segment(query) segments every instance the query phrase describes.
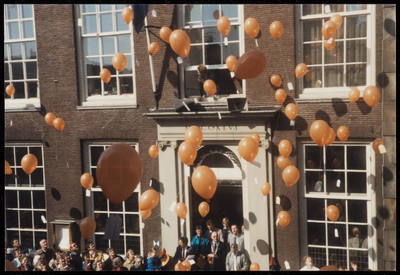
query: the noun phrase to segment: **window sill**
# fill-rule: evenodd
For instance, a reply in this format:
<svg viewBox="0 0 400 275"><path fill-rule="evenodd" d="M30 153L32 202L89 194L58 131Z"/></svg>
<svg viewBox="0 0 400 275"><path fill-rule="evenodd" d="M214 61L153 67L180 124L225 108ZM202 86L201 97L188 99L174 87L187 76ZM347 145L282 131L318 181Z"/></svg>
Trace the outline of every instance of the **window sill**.
<svg viewBox="0 0 400 275"><path fill-rule="evenodd" d="M190 96L183 99L194 99L197 104L200 104L204 106L226 106L228 97L229 98L246 98L246 96L242 94L227 94L223 95L218 95L218 98L214 98L213 96L207 96L201 100L199 100L197 99L201 96Z"/></svg>
<svg viewBox="0 0 400 275"><path fill-rule="evenodd" d="M346 102L350 102L348 97L349 91L350 93L351 88L343 89L327 88L325 89L306 89L302 92L304 93L299 94L299 97L294 100L297 102L305 102L303 103L310 102L332 102L332 100L342 101ZM365 86L361 87L356 87L360 92L360 98L364 97L363 96L363 90L367 87Z"/></svg>
<svg viewBox="0 0 400 275"><path fill-rule="evenodd" d="M83 102L81 106L77 106L78 111L79 110L94 109L104 109L127 108L137 108L137 105L136 98L132 96L125 95L123 96L106 96L108 97L96 96L90 97L85 101Z"/></svg>
<svg viewBox="0 0 400 275"><path fill-rule="evenodd" d="M9 99L5 99L5 112L27 112L40 111L41 107L40 101L39 97L34 99L17 99L13 100Z"/></svg>

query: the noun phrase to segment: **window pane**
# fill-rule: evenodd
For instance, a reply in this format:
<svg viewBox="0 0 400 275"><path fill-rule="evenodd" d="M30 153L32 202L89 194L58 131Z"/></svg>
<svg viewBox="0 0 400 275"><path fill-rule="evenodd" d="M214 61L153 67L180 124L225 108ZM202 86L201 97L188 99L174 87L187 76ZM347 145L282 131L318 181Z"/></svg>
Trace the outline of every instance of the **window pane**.
<svg viewBox="0 0 400 275"><path fill-rule="evenodd" d="M22 17L25 18L31 18L33 17L32 6L31 4L23 4L22 6L21 4L22 12Z"/></svg>
<svg viewBox="0 0 400 275"><path fill-rule="evenodd" d="M190 5L188 3L185 7L185 22L187 26L189 22L200 21L201 21L201 5Z"/></svg>
<svg viewBox="0 0 400 275"><path fill-rule="evenodd" d="M239 40L239 26L235 25L236 26L231 26L231 29L227 37L228 41Z"/></svg>
<svg viewBox="0 0 400 275"><path fill-rule="evenodd" d="M348 207L349 211L348 212L349 218L349 222L359 222L366 223L367 221L367 201L359 200L348 200Z"/></svg>
<svg viewBox="0 0 400 275"><path fill-rule="evenodd" d="M97 166L98 158L99 160L100 156L104 150L104 147L102 146L91 146L90 148L91 166Z"/></svg>
<svg viewBox="0 0 400 275"><path fill-rule="evenodd" d="M346 209L345 202L344 200L336 199L328 199L327 202L327 206L334 205L339 209L340 213L338 220L339 221L346 221Z"/></svg>
<svg viewBox="0 0 400 275"><path fill-rule="evenodd" d="M228 46L224 46L223 49L223 64L225 64L226 58L231 55L234 55L238 60L239 54L239 43L229 43Z"/></svg>
<svg viewBox="0 0 400 275"><path fill-rule="evenodd" d="M25 58L28 59L36 59L36 42L25 42Z"/></svg>
<svg viewBox="0 0 400 275"><path fill-rule="evenodd" d="M100 9L101 12L106 11L111 11L112 9L112 5L99 5Z"/></svg>
<svg viewBox="0 0 400 275"><path fill-rule="evenodd" d="M108 14L101 14L100 16L101 32L112 32L113 30L112 14L106 13Z"/></svg>
<svg viewBox="0 0 400 275"><path fill-rule="evenodd" d="M117 12L119 13L116 13L116 19L117 27L117 31L125 31L129 30L129 25L124 21L122 17L122 13L121 12Z"/></svg>
<svg viewBox="0 0 400 275"><path fill-rule="evenodd" d="M198 43L202 43L202 29L198 28L195 29L185 30L189 37L191 42L191 44ZM190 51L192 50L191 48Z"/></svg>
<svg viewBox="0 0 400 275"><path fill-rule="evenodd" d="M6 210L6 220L7 228L18 228L18 211L8 210Z"/></svg>
<svg viewBox="0 0 400 275"><path fill-rule="evenodd" d="M112 64L112 57L104 57L103 60L103 68L105 68L109 70L111 74L112 75L116 75L116 71Z"/></svg>
<svg viewBox="0 0 400 275"><path fill-rule="evenodd" d="M346 32L347 38L366 37L367 35L367 21L366 16L358 16L356 17L346 17L347 21L346 25L347 29Z"/></svg>
<svg viewBox="0 0 400 275"><path fill-rule="evenodd" d="M47 239L47 233L45 232L34 232L35 240L35 250L36 250L40 249L40 243L39 245L40 240L45 239Z"/></svg>
<svg viewBox="0 0 400 275"><path fill-rule="evenodd" d="M21 241L22 241L21 245L27 248L32 248L33 246L33 232L31 231L21 231Z"/></svg>
<svg viewBox="0 0 400 275"><path fill-rule="evenodd" d="M367 226L359 225L349 225L349 236L348 247L351 248L368 248L368 238L367 240L368 235L368 231ZM356 252L354 251L350 251L350 257L356 256Z"/></svg>
<svg viewBox="0 0 400 275"><path fill-rule="evenodd" d="M361 193L366 194L367 190L366 189L366 173L362 172L349 172L347 173L348 189L348 193Z"/></svg>
<svg viewBox="0 0 400 275"><path fill-rule="evenodd" d="M22 51L21 47L22 43L12 43L10 44L11 50L11 60L21 60L22 58Z"/></svg>
<svg viewBox="0 0 400 275"><path fill-rule="evenodd" d="M22 168L17 168L17 175L18 177L17 182L17 186L28 187L29 185L29 175L28 175L24 172Z"/></svg>
<svg viewBox="0 0 400 275"><path fill-rule="evenodd" d="M326 50L324 47L325 55L325 64L343 63L344 62L343 47L343 42L336 42L335 47L331 50Z"/></svg>
<svg viewBox="0 0 400 275"><path fill-rule="evenodd" d="M20 215L20 228L31 229L33 228L32 223L32 211L19 211Z"/></svg>
<svg viewBox="0 0 400 275"><path fill-rule="evenodd" d="M132 59L131 55L126 55L127 60L127 64L125 68L122 70L123 71L119 73L122 74L132 74Z"/></svg>
<svg viewBox="0 0 400 275"><path fill-rule="evenodd" d="M197 79L197 71L185 71L185 93L186 97L193 96L198 96L200 95L199 91L200 87L199 81Z"/></svg>
<svg viewBox="0 0 400 275"><path fill-rule="evenodd" d="M6 158L5 160L9 162L10 166L14 166L14 148L12 147L5 147L5 158Z"/></svg>
<svg viewBox="0 0 400 275"><path fill-rule="evenodd" d="M27 79L37 79L37 63L35 62L27 62L26 64L25 62L26 68Z"/></svg>
<svg viewBox="0 0 400 275"><path fill-rule="evenodd" d="M330 249L328 250L329 256L329 265L333 265L341 268L347 268L347 251L344 249Z"/></svg>
<svg viewBox="0 0 400 275"><path fill-rule="evenodd" d="M38 96L38 83L36 82L27 82L28 88L28 97L31 98L37 98Z"/></svg>
<svg viewBox="0 0 400 275"><path fill-rule="evenodd" d="M131 215L127 214L125 215L126 229L126 233L135 233L139 234L140 232L139 219L139 215Z"/></svg>
<svg viewBox="0 0 400 275"><path fill-rule="evenodd" d="M111 240L111 247L113 247L114 248L116 253L122 255L126 254L125 253L124 240L124 236L120 236L118 240Z"/></svg>
<svg viewBox="0 0 400 275"><path fill-rule="evenodd" d="M330 6L331 13L338 12L343 12L344 10L344 5L333 4L331 5L327 5Z"/></svg>
<svg viewBox="0 0 400 275"><path fill-rule="evenodd" d="M34 34L33 21L26 21L22 22L23 24L23 38L33 38L34 36Z"/></svg>
<svg viewBox="0 0 400 275"><path fill-rule="evenodd" d="M33 191L33 205L34 209L45 209L45 191Z"/></svg>
<svg viewBox="0 0 400 275"><path fill-rule="evenodd" d="M343 172L326 172L326 184L327 192L331 192L338 193L336 192L344 193L345 191L345 173ZM340 180L340 184L338 188L337 184L337 181Z"/></svg>
<svg viewBox="0 0 400 275"><path fill-rule="evenodd" d="M306 162L306 168L315 169L322 169L323 166L322 161L323 152L323 148L318 146L305 146Z"/></svg>
<svg viewBox="0 0 400 275"><path fill-rule="evenodd" d="M132 77L120 77L120 93L123 94L133 94L133 81Z"/></svg>
<svg viewBox="0 0 400 275"><path fill-rule="evenodd" d="M366 147L364 146L347 146L347 169L364 170L366 170Z"/></svg>
<svg viewBox="0 0 400 275"><path fill-rule="evenodd" d="M204 28L204 42L206 43L221 42L221 35L216 27L211 27L213 28Z"/></svg>
<svg viewBox="0 0 400 275"><path fill-rule="evenodd" d="M219 9L219 5L203 5L203 25L207 26L208 25L216 25L219 14L218 15ZM216 16L214 16L214 12L217 11Z"/></svg>
<svg viewBox="0 0 400 275"><path fill-rule="evenodd" d="M9 65L10 64L6 63L4 65L4 80L10 80L9 69Z"/></svg>
<svg viewBox="0 0 400 275"><path fill-rule="evenodd" d="M326 169L344 169L344 160L343 162L344 156L344 147L342 146L330 146L326 148Z"/></svg>
<svg viewBox="0 0 400 275"><path fill-rule="evenodd" d="M93 79L88 79L88 95L91 96L97 95L101 95L101 82L100 78L97 78Z"/></svg>
<svg viewBox="0 0 400 275"><path fill-rule="evenodd" d="M221 45L219 44L216 44L212 45L205 45L205 59L206 64L204 65L209 65L222 64L221 59Z"/></svg>
<svg viewBox="0 0 400 275"><path fill-rule="evenodd" d="M7 230L7 239L9 243L9 247L11 245L10 242L14 239L20 239L19 236L19 231L9 230ZM25 243L24 242L23 246L26 247ZM8 225L7 226L8 228Z"/></svg>
<svg viewBox="0 0 400 275"><path fill-rule="evenodd" d="M322 199L318 199L308 198L307 201L307 220L319 220L324 221L325 219L325 211L324 200Z"/></svg>
<svg viewBox="0 0 400 275"><path fill-rule="evenodd" d="M46 212L42 211L34 211L34 228L37 229L46 229L46 224L44 224L41 218L42 214L45 217Z"/></svg>
<svg viewBox="0 0 400 275"><path fill-rule="evenodd" d="M99 76L100 72L100 58L87 58L86 61L87 72L87 76Z"/></svg>
<svg viewBox="0 0 400 275"><path fill-rule="evenodd" d="M202 59L203 55L202 50L202 46L191 46L188 58L190 60L190 64L193 66L194 66L198 65L203 64Z"/></svg>
<svg viewBox="0 0 400 275"><path fill-rule="evenodd" d="M109 83L105 84L104 87L104 95L117 95L118 93L117 85L116 81L116 77L112 77Z"/></svg>
<svg viewBox="0 0 400 275"><path fill-rule="evenodd" d="M312 5L302 5L303 9L303 16L315 14L321 14L322 12L322 5L318 4L314 4Z"/></svg>
<svg viewBox="0 0 400 275"><path fill-rule="evenodd" d="M303 35L304 41L315 41L322 40L322 32L321 34L322 21L320 20L316 20L314 21L307 21L303 22Z"/></svg>
<svg viewBox="0 0 400 275"><path fill-rule="evenodd" d="M135 253L135 255L139 255L140 253L140 237L134 236L126 236L126 249L133 249L133 250Z"/></svg>
<svg viewBox="0 0 400 275"><path fill-rule="evenodd" d="M38 162L38 166L42 166L43 165L42 162L42 148L40 147L29 147L29 153L35 155L36 159L37 157Z"/></svg>
<svg viewBox="0 0 400 275"><path fill-rule="evenodd" d="M326 248L322 248L310 247L308 249L308 253L311 257L313 260L313 265L320 268L324 266L326 266Z"/></svg>
<svg viewBox="0 0 400 275"><path fill-rule="evenodd" d="M104 240L104 235L95 235L95 241L96 249L103 251L106 251L109 246L110 248L109 244L109 242L108 240Z"/></svg>
<svg viewBox="0 0 400 275"><path fill-rule="evenodd" d="M13 190L7 190L5 191L6 197L6 208L16 208L18 207L17 202L17 191Z"/></svg>
<svg viewBox="0 0 400 275"><path fill-rule="evenodd" d="M238 16L238 5L221 5L222 11L222 15L228 18L237 18ZM230 19L231 23L233 23L237 21L238 20L234 20ZM231 30L232 32L232 29Z"/></svg>
<svg viewBox="0 0 400 275"><path fill-rule="evenodd" d="M130 39L130 35L119 35L118 37L117 35L118 51L119 52L124 54L128 54L132 52L132 49Z"/></svg>
<svg viewBox="0 0 400 275"><path fill-rule="evenodd" d="M303 47L304 52L303 53L304 59L304 63L307 65L318 64L322 64L322 44L320 43L315 43L311 44L304 44Z"/></svg>
<svg viewBox="0 0 400 275"><path fill-rule="evenodd" d="M83 34L93 33L97 33L97 28L96 15L84 15L83 18Z"/></svg>
<svg viewBox="0 0 400 275"><path fill-rule="evenodd" d="M313 192L324 192L324 183L323 172L321 171L307 171L306 174L306 193Z"/></svg>
<svg viewBox="0 0 400 275"><path fill-rule="evenodd" d="M115 10L123 10L125 8L131 6L129 5L119 4L121 5L115 5Z"/></svg>
<svg viewBox="0 0 400 275"><path fill-rule="evenodd" d="M91 174L94 180L93 187L99 187L97 180L96 173L96 168L91 168Z"/></svg>
<svg viewBox="0 0 400 275"><path fill-rule="evenodd" d="M329 246L333 246L346 247L346 225L344 224L328 224L328 244ZM335 237L335 228L336 228L339 234L339 237ZM330 252L330 258L332 254Z"/></svg>
<svg viewBox="0 0 400 275"><path fill-rule="evenodd" d="M36 168L36 169L31 175L31 183L33 187L40 187L44 186L43 172L43 168Z"/></svg>
<svg viewBox="0 0 400 275"><path fill-rule="evenodd" d="M326 244L325 231L325 224L323 223L307 223L308 244L317 245L324 245Z"/></svg>
<svg viewBox="0 0 400 275"><path fill-rule="evenodd" d="M18 208L27 208L31 209L32 208L31 201L31 192L29 191L19 191L19 199L20 207Z"/></svg>
<svg viewBox="0 0 400 275"><path fill-rule="evenodd" d="M304 88L318 88L322 86L322 67L309 67L307 72L304 78Z"/></svg>
<svg viewBox="0 0 400 275"><path fill-rule="evenodd" d="M85 55L88 56L99 55L99 41L97 37L92 37L88 38L83 38L83 40ZM103 52L104 50L104 45L103 47Z"/></svg>
<svg viewBox="0 0 400 275"><path fill-rule="evenodd" d="M346 44L346 56L347 62L367 62L367 58L366 57L367 51L366 40L358 40L354 41L347 41Z"/></svg>
<svg viewBox="0 0 400 275"><path fill-rule="evenodd" d="M104 228L106 223L107 215L108 214L100 213L95 213L94 216L95 216L96 226L96 231L94 232L104 232Z"/></svg>
<svg viewBox="0 0 400 275"><path fill-rule="evenodd" d="M25 147L15 147L16 166L21 166L21 161L23 157L27 154L28 154L27 148Z"/></svg>
<svg viewBox="0 0 400 275"><path fill-rule="evenodd" d="M82 5L82 13L84 13L95 12L96 10L96 5Z"/></svg>
<svg viewBox="0 0 400 275"><path fill-rule="evenodd" d="M101 37L102 43L102 50L104 55L108 54L112 54L113 55L116 53L114 39L116 37L112 36Z"/></svg>
<svg viewBox="0 0 400 275"><path fill-rule="evenodd" d="M135 192L125 201L125 210L128 212L137 212L139 211L138 204L138 194L139 193Z"/></svg>
<svg viewBox="0 0 400 275"><path fill-rule="evenodd" d="M93 192L94 207L94 211L107 211L107 199L104 195L103 192Z"/></svg>
<svg viewBox="0 0 400 275"><path fill-rule="evenodd" d="M6 7L7 7L8 19L17 19L18 17L18 12L17 5L15 4L7 4Z"/></svg>
<svg viewBox="0 0 400 275"><path fill-rule="evenodd" d="M217 94L236 94L237 90L234 84L230 75L230 71L227 69L222 69L218 70L210 70L211 73L215 73L215 78L214 80L217 86ZM243 85L242 84L240 80L239 83L241 87Z"/></svg>
<svg viewBox="0 0 400 275"><path fill-rule="evenodd" d="M12 68L12 72L13 80L15 80L24 79L23 70L23 63L13 63L11 64Z"/></svg>
<svg viewBox="0 0 400 275"><path fill-rule="evenodd" d="M24 82L14 82L13 85L15 89L14 99L25 98L25 93ZM19 159L19 164L21 160L22 159Z"/></svg>
<svg viewBox="0 0 400 275"><path fill-rule="evenodd" d="M4 44L4 61L8 61L8 45L6 44Z"/></svg>
<svg viewBox="0 0 400 275"><path fill-rule="evenodd" d="M327 87L342 87L343 85L343 66L326 66L325 68L324 66L325 76L325 81L324 86Z"/></svg>
<svg viewBox="0 0 400 275"><path fill-rule="evenodd" d="M365 10L367 9L367 5L363 4L355 4L351 5L346 5L346 11L350 11Z"/></svg>
<svg viewBox="0 0 400 275"><path fill-rule="evenodd" d="M346 68L346 82L347 86L362 86L366 85L366 69L367 65L365 64L362 64L358 65L347 65Z"/></svg>

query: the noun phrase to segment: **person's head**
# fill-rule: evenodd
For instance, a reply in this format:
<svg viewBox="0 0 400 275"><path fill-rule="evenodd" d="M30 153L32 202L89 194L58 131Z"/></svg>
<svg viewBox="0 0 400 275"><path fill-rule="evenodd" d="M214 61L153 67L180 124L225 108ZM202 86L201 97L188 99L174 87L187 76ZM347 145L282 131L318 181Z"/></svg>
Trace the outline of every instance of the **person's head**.
<svg viewBox="0 0 400 275"><path fill-rule="evenodd" d="M236 255L238 250L238 245L235 243L233 243L230 247L232 253Z"/></svg>
<svg viewBox="0 0 400 275"><path fill-rule="evenodd" d="M90 261L90 257L88 252L84 252L82 255L83 259L86 263L89 263Z"/></svg>
<svg viewBox="0 0 400 275"><path fill-rule="evenodd" d="M21 260L21 264L28 265L29 263L29 258L27 256L23 256Z"/></svg>
<svg viewBox="0 0 400 275"><path fill-rule="evenodd" d="M222 219L222 224L224 228L229 228L230 224L230 222L228 218L226 217Z"/></svg>
<svg viewBox="0 0 400 275"><path fill-rule="evenodd" d="M29 267L28 264L21 264L20 269L20 271L29 271Z"/></svg>
<svg viewBox="0 0 400 275"><path fill-rule="evenodd" d="M210 230L214 230L215 226L213 221L210 219L206 222L206 224L208 229Z"/></svg>
<svg viewBox="0 0 400 275"><path fill-rule="evenodd" d="M188 242L188 238L183 236L184 237L181 237L178 242L178 243L180 247L185 248L187 246Z"/></svg>
<svg viewBox="0 0 400 275"><path fill-rule="evenodd" d="M65 260L67 265L71 265L71 257L69 252L64 252L65 256Z"/></svg>
<svg viewBox="0 0 400 275"><path fill-rule="evenodd" d="M15 249L13 254L14 256L14 258L19 258L17 259L21 258L22 254L20 249Z"/></svg>
<svg viewBox="0 0 400 275"><path fill-rule="evenodd" d="M199 237L201 237L202 233L202 228L199 224L197 227L196 225L196 235Z"/></svg>
<svg viewBox="0 0 400 275"><path fill-rule="evenodd" d="M207 67L204 65L202 64L198 66L197 69L197 74L201 76L206 76L207 74Z"/></svg>
<svg viewBox="0 0 400 275"><path fill-rule="evenodd" d="M39 243L41 248L44 250L48 249L47 248L47 240L46 239L42 239Z"/></svg>
<svg viewBox="0 0 400 275"><path fill-rule="evenodd" d="M112 247L108 247L110 248L107 248L106 252L111 259L112 257L112 259L116 257L116 255L115 251Z"/></svg>
<svg viewBox="0 0 400 275"><path fill-rule="evenodd" d="M54 258L57 259L57 258L62 252L62 250L58 248L54 250Z"/></svg>
<svg viewBox="0 0 400 275"><path fill-rule="evenodd" d="M47 271L47 267L43 262L39 261L36 265L36 269L39 271Z"/></svg>
<svg viewBox="0 0 400 275"><path fill-rule="evenodd" d="M95 260L93 265L95 270L97 271L101 271L103 268L103 264L101 260Z"/></svg>
<svg viewBox="0 0 400 275"><path fill-rule="evenodd" d="M59 254L57 257L57 261L61 266L65 266L66 264L65 255L63 254Z"/></svg>
<svg viewBox="0 0 400 275"><path fill-rule="evenodd" d="M134 260L135 256L134 251L132 249L128 249L125 256L126 256L126 258L130 260L132 262Z"/></svg>
<svg viewBox="0 0 400 275"><path fill-rule="evenodd" d="M13 239L12 242L13 247L15 248L20 247L19 239Z"/></svg>
<svg viewBox="0 0 400 275"><path fill-rule="evenodd" d="M90 251L91 250L95 250L95 244L92 242L88 242L86 245L86 249Z"/></svg>
<svg viewBox="0 0 400 275"><path fill-rule="evenodd" d="M135 257L135 261L136 265L140 267L141 266L143 257L139 255Z"/></svg>
<svg viewBox="0 0 400 275"><path fill-rule="evenodd" d="M123 264L121 259L118 257L117 257L113 260L113 264L115 268L119 268L122 267Z"/></svg>
<svg viewBox="0 0 400 275"><path fill-rule="evenodd" d="M238 226L236 224L232 224L231 226L231 230L234 235L238 235Z"/></svg>
<svg viewBox="0 0 400 275"><path fill-rule="evenodd" d="M70 244L70 251L73 252L79 251L79 249L77 243L74 242Z"/></svg>
<svg viewBox="0 0 400 275"><path fill-rule="evenodd" d="M353 236L359 238L360 236L360 232L358 227L354 227L352 230Z"/></svg>
<svg viewBox="0 0 400 275"><path fill-rule="evenodd" d="M215 231L213 231L211 235L211 238L213 242L217 242L218 240L218 233Z"/></svg>
<svg viewBox="0 0 400 275"><path fill-rule="evenodd" d="M154 247L152 247L148 255L148 257L153 257L157 255L157 249Z"/></svg>
<svg viewBox="0 0 400 275"><path fill-rule="evenodd" d="M310 268L312 267L312 258L308 255L304 257L303 256L303 260L306 266Z"/></svg>

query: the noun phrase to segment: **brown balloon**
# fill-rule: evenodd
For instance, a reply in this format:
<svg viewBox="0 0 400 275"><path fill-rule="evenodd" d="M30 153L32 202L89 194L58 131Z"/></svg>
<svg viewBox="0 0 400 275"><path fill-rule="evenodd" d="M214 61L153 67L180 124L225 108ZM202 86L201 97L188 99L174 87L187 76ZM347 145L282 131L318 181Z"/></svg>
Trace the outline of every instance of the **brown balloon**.
<svg viewBox="0 0 400 275"><path fill-rule="evenodd" d="M303 76L307 73L307 65L305 63L301 63L297 65L295 71L296 78L299 78Z"/></svg>
<svg viewBox="0 0 400 275"><path fill-rule="evenodd" d="M80 181L82 186L87 190L89 190L92 186L94 182L94 180L91 174L87 173L85 173L81 176Z"/></svg>
<svg viewBox="0 0 400 275"><path fill-rule="evenodd" d="M190 126L185 132L185 141L187 141L191 142L196 145L196 148L201 145L203 138L203 134L201 129L197 126L193 125L194 126Z"/></svg>
<svg viewBox="0 0 400 275"><path fill-rule="evenodd" d="M203 85L204 91L211 96L212 96L216 93L216 89L217 89L216 85L214 81L210 79L209 79L205 81Z"/></svg>
<svg viewBox="0 0 400 275"><path fill-rule="evenodd" d="M54 126L58 131L62 131L65 127L65 123L63 119L61 118L56 118L54 121Z"/></svg>
<svg viewBox="0 0 400 275"><path fill-rule="evenodd" d="M244 137L239 143L238 147L238 151L241 157L243 157L245 160L249 162L253 162L256 157L257 157L259 149L258 145L255 140L251 137Z"/></svg>
<svg viewBox="0 0 400 275"><path fill-rule="evenodd" d="M143 219L145 219L149 218L152 212L150 208L149 210L140 210L140 215L141 215Z"/></svg>
<svg viewBox="0 0 400 275"><path fill-rule="evenodd" d="M340 214L340 212L338 208L334 205L331 205L327 207L326 214L329 219L334 222L339 218Z"/></svg>
<svg viewBox="0 0 400 275"><path fill-rule="evenodd" d="M128 24L131 22L134 16L132 9L128 7L124 8L122 12L122 16L125 22Z"/></svg>
<svg viewBox="0 0 400 275"><path fill-rule="evenodd" d="M295 166L291 165L289 165L283 170L282 175L283 180L285 183L287 187L291 187L293 185L299 180L300 176L299 170Z"/></svg>
<svg viewBox="0 0 400 275"><path fill-rule="evenodd" d="M334 142L336 137L336 134L334 130L330 127L329 131L329 135L326 141L325 145L328 146Z"/></svg>
<svg viewBox="0 0 400 275"><path fill-rule="evenodd" d="M229 19L227 17L223 16L219 18L217 22L217 26L218 30L222 35L226 37L229 33L231 28L231 24Z"/></svg>
<svg viewBox="0 0 400 275"><path fill-rule="evenodd" d="M174 51L176 53L182 57L187 57L189 54L191 44L189 36L184 31L180 30L175 30L171 33L170 38L170 43L171 47Z"/></svg>
<svg viewBox="0 0 400 275"><path fill-rule="evenodd" d="M159 153L159 149L158 146L154 145L151 145L149 149L149 154L153 159L157 157Z"/></svg>
<svg viewBox="0 0 400 275"><path fill-rule="evenodd" d="M102 190L104 195L114 204L119 204L131 196L133 192L136 188L142 176L142 172L143 172L141 159L139 155L133 147L127 144L120 143L118 144L114 144L107 148L101 155L97 163L97 167L96 174L98 183Z"/></svg>
<svg viewBox="0 0 400 275"><path fill-rule="evenodd" d="M237 60L235 56L231 55L227 57L226 61L225 61L228 68L232 73L235 69L236 63L237 65Z"/></svg>
<svg viewBox="0 0 400 275"><path fill-rule="evenodd" d="M104 68L103 68L100 73L100 77L103 82L108 83L110 82L111 78L111 73L108 69Z"/></svg>
<svg viewBox="0 0 400 275"><path fill-rule="evenodd" d="M200 214L203 218L209 213L210 209L210 207L208 203L204 201L205 202L200 203L198 207L198 210Z"/></svg>
<svg viewBox="0 0 400 275"><path fill-rule="evenodd" d="M290 222L290 216L288 212L284 211L280 211L278 215L279 222L278 222L281 227L286 227Z"/></svg>
<svg viewBox="0 0 400 275"><path fill-rule="evenodd" d="M54 126L54 122L56 118L56 116L55 115L51 113L47 113L45 117L45 119L46 123L50 125L50 126Z"/></svg>
<svg viewBox="0 0 400 275"><path fill-rule="evenodd" d="M334 24L335 22L336 30L339 29L340 25L341 27L342 21L343 21L342 16L339 15L339 14L335 14L330 18L330 22L331 20Z"/></svg>
<svg viewBox="0 0 400 275"><path fill-rule="evenodd" d="M157 42L153 42L150 44L149 51L152 55L153 54L157 53L159 49L159 46Z"/></svg>
<svg viewBox="0 0 400 275"><path fill-rule="evenodd" d="M188 166L193 165L195 158L196 160L197 154L197 149L196 145L189 141L185 141L181 143L178 149L178 155L181 161Z"/></svg>
<svg viewBox="0 0 400 275"><path fill-rule="evenodd" d="M278 146L279 153L285 158L286 158L290 155L292 151L292 147L291 143L287 140L285 139L280 142Z"/></svg>
<svg viewBox="0 0 400 275"><path fill-rule="evenodd" d="M9 261L7 260L5 260L5 271L20 271L18 267Z"/></svg>
<svg viewBox="0 0 400 275"><path fill-rule="evenodd" d="M260 140L260 136L256 133L254 133L250 136L257 142L255 143L259 144Z"/></svg>
<svg viewBox="0 0 400 275"><path fill-rule="evenodd" d="M268 195L270 193L271 189L271 185L267 182L265 182L261 187L261 191L264 196Z"/></svg>
<svg viewBox="0 0 400 275"><path fill-rule="evenodd" d="M143 210L142 211L146 210L150 210L152 209L158 204L159 200L159 193L153 189L149 189L142 193L139 199L139 210Z"/></svg>
<svg viewBox="0 0 400 275"><path fill-rule="evenodd" d="M330 50L334 49L335 45L336 44L335 39L332 38L332 39L331 43L328 43L329 40L327 40L324 42L324 46L326 50Z"/></svg>
<svg viewBox="0 0 400 275"><path fill-rule="evenodd" d="M286 90L280 89L278 89L275 93L275 98L278 102L282 104L286 99L287 95L285 91Z"/></svg>
<svg viewBox="0 0 400 275"><path fill-rule="evenodd" d="M318 120L313 122L310 128L310 135L312 139L318 146L322 147L326 142L329 137L330 133L329 126L325 121L321 120Z"/></svg>
<svg viewBox="0 0 400 275"><path fill-rule="evenodd" d="M292 164L291 163L290 159L287 158L282 156L279 156L277 160L277 164L279 168L284 169L288 166Z"/></svg>
<svg viewBox="0 0 400 275"><path fill-rule="evenodd" d="M176 204L175 209L176 212L178 216L182 219L186 219L187 212L187 208L185 204L186 203L180 202Z"/></svg>
<svg viewBox="0 0 400 275"><path fill-rule="evenodd" d="M354 103L358 100L360 96L360 91L356 88L352 88L354 89L351 89L348 95L350 102L350 103Z"/></svg>
<svg viewBox="0 0 400 275"><path fill-rule="evenodd" d="M163 41L167 43L171 42L170 41L170 37L172 33L172 30L168 27L165 26L160 29L160 36Z"/></svg>
<svg viewBox="0 0 400 275"><path fill-rule="evenodd" d="M205 166L198 166L193 172L191 180L192 180L192 185L196 192L198 194L203 198L207 200L211 199L215 193L217 186L217 179L214 173L209 167Z"/></svg>
<svg viewBox="0 0 400 275"><path fill-rule="evenodd" d="M8 85L6 88L6 92L10 97L15 93L15 89L13 85Z"/></svg>
<svg viewBox="0 0 400 275"><path fill-rule="evenodd" d="M253 262L250 266L250 271L260 271L260 267L258 263Z"/></svg>
<svg viewBox="0 0 400 275"><path fill-rule="evenodd" d="M38 163L38 161L35 155L31 154L27 154L22 158L21 163L22 169L23 169L25 173L29 175L33 173L37 167Z"/></svg>
<svg viewBox="0 0 400 275"><path fill-rule="evenodd" d="M290 103L286 106L285 111L285 113L287 117L291 120L295 120L296 117L298 113L298 109L296 105L292 103Z"/></svg>
<svg viewBox="0 0 400 275"><path fill-rule="evenodd" d="M83 237L87 239L94 233L96 228L96 224L95 220L91 217L87 217L83 219L80 224L80 230Z"/></svg>
<svg viewBox="0 0 400 275"><path fill-rule="evenodd" d="M253 38L256 38L259 32L260 26L258 21L254 18L250 17L251 18L246 19L244 27L246 33Z"/></svg>
<svg viewBox="0 0 400 275"><path fill-rule="evenodd" d="M190 271L191 269L191 264L186 260L182 262L182 264L185 269L185 271Z"/></svg>
<svg viewBox="0 0 400 275"><path fill-rule="evenodd" d="M250 50L242 55L239 59L236 65L235 70L235 77L239 79L251 79L256 77L263 73L267 65L267 59L264 53L260 51L256 50Z"/></svg>
<svg viewBox="0 0 400 275"><path fill-rule="evenodd" d="M375 106L378 102L380 97L380 92L378 88L374 86L369 86L367 87L366 87L363 93L363 97L366 104L370 106L371 108Z"/></svg>
<svg viewBox="0 0 400 275"><path fill-rule="evenodd" d="M381 154L380 149L379 151L379 146L381 145L385 146L385 142L380 138L378 138L374 140L372 144L372 147L376 154Z"/></svg>
<svg viewBox="0 0 400 275"><path fill-rule="evenodd" d="M112 64L115 69L119 72L120 72L126 67L127 63L127 59L125 55L121 53L117 53L113 56L112 60Z"/></svg>
<svg viewBox="0 0 400 275"><path fill-rule="evenodd" d="M13 172L11 168L9 163L7 162L9 161L5 161L5 174L8 175L12 174Z"/></svg>
<svg viewBox="0 0 400 275"><path fill-rule="evenodd" d="M323 26L321 30L323 37L324 35L325 40L327 40L334 36L335 33L337 28L335 23L329 20L323 24Z"/></svg>
<svg viewBox="0 0 400 275"><path fill-rule="evenodd" d="M278 21L274 21L270 26L270 32L273 37L277 39L279 39L283 33L283 25Z"/></svg>
<svg viewBox="0 0 400 275"><path fill-rule="evenodd" d="M271 74L270 80L271 84L276 87L280 87L282 83L282 81L281 77L277 74L273 74L272 76Z"/></svg>
<svg viewBox="0 0 400 275"><path fill-rule="evenodd" d="M342 127L339 127L337 131L337 135L340 141L346 141L348 138L350 134L350 132L348 128L349 127L344 126L340 126Z"/></svg>

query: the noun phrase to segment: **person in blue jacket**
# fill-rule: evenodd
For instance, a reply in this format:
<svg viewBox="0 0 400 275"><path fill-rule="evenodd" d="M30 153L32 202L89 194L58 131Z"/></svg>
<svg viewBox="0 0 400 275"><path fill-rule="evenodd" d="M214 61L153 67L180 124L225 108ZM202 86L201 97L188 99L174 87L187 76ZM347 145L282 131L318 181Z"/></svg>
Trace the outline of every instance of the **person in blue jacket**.
<svg viewBox="0 0 400 275"><path fill-rule="evenodd" d="M148 254L147 263L147 267L146 271L160 271L162 267L161 260L164 256L165 258L165 248L163 251L160 256L159 258L157 255L157 249L153 247L152 247L151 251Z"/></svg>

